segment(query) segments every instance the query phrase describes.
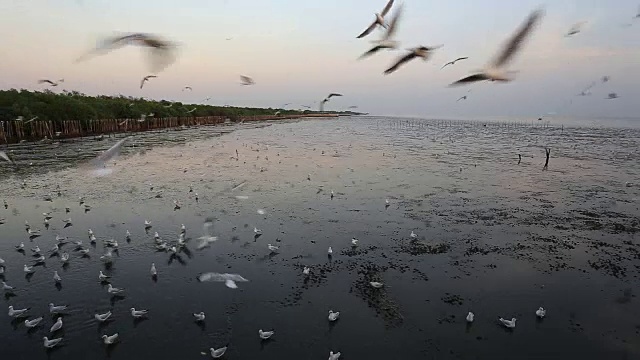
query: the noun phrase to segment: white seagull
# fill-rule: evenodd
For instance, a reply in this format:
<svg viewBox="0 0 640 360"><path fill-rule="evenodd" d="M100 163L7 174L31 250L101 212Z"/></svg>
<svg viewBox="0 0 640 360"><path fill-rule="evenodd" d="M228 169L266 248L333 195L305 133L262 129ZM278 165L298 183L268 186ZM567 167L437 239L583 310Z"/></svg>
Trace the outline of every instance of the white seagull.
<svg viewBox="0 0 640 360"><path fill-rule="evenodd" d="M211 354L212 358L218 358L222 357L225 353L227 349L227 346L216 349L212 348L209 349Z"/></svg>
<svg viewBox="0 0 640 360"><path fill-rule="evenodd" d="M262 230L258 229L255 226L254 229L254 234L257 235L262 235Z"/></svg>
<svg viewBox="0 0 640 360"><path fill-rule="evenodd" d="M26 327L30 328L34 328L38 326L43 319L43 317L38 317L38 318L31 320L25 320L24 323Z"/></svg>
<svg viewBox="0 0 640 360"><path fill-rule="evenodd" d="M340 352L333 353L331 350L329 356L328 360L338 360L340 358L341 354Z"/></svg>
<svg viewBox="0 0 640 360"><path fill-rule="evenodd" d="M308 276L310 273L310 268L305 266L303 270L303 275L304 275Z"/></svg>
<svg viewBox="0 0 640 360"><path fill-rule="evenodd" d="M136 318L140 318L144 317L148 314L148 310L137 310L133 307L130 309L132 317Z"/></svg>
<svg viewBox="0 0 640 360"><path fill-rule="evenodd" d="M331 245L328 249L328 255L331 256L333 252Z"/></svg>
<svg viewBox="0 0 640 360"><path fill-rule="evenodd" d="M507 82L513 80L513 78L508 71L505 71L505 66L513 59L515 55L521 48L524 42L541 19L544 14L543 10L536 10L530 14L526 21L509 40L503 48L484 70L459 80L451 84L451 86L459 85L479 81L487 80L494 81Z"/></svg>
<svg viewBox="0 0 640 360"><path fill-rule="evenodd" d="M152 263L150 271L150 273L152 277L156 277L157 275L157 269L156 271L155 263Z"/></svg>
<svg viewBox="0 0 640 360"><path fill-rule="evenodd" d="M116 295L124 293L124 290L122 289L113 287L112 284L108 284L108 288L107 290L109 294Z"/></svg>
<svg viewBox="0 0 640 360"><path fill-rule="evenodd" d="M50 329L50 333L53 333L61 329L63 325L62 317L58 317L56 321Z"/></svg>
<svg viewBox="0 0 640 360"><path fill-rule="evenodd" d="M340 314L340 312L334 312L331 310L329 310L328 320L331 322L336 321L338 318Z"/></svg>
<svg viewBox="0 0 640 360"><path fill-rule="evenodd" d="M386 27L385 23L384 18L391 8L394 2L394 0L389 0L385 7L383 9L381 13L376 13L375 15L375 19L371 25L360 34L357 38L362 38L368 35L378 26Z"/></svg>
<svg viewBox="0 0 640 360"><path fill-rule="evenodd" d="M56 283L60 283L62 280L57 271L54 271L54 273L53 278Z"/></svg>
<svg viewBox="0 0 640 360"><path fill-rule="evenodd" d="M466 318L466 320L468 323L472 323L474 320L474 314L472 312L468 312L468 314Z"/></svg>
<svg viewBox="0 0 640 360"><path fill-rule="evenodd" d="M384 286L384 284L380 282L375 282L376 281L368 283L374 288L378 289Z"/></svg>
<svg viewBox="0 0 640 360"><path fill-rule="evenodd" d="M259 331L259 335L262 340L266 340L270 338L270 337L274 335L274 331L263 331L261 328Z"/></svg>
<svg viewBox="0 0 640 360"><path fill-rule="evenodd" d="M11 317L17 318L25 316L27 312L28 312L30 308L17 309L17 310L13 308L14 307L10 305L8 308L8 316Z"/></svg>
<svg viewBox="0 0 640 360"><path fill-rule="evenodd" d="M216 282L225 282L226 286L232 289L238 288L236 282L245 282L250 281L240 275L239 274L219 273L209 272L211 273L206 273L202 274L197 278L201 282L205 282L209 281Z"/></svg>
<svg viewBox="0 0 640 360"><path fill-rule="evenodd" d="M14 289L14 287L8 285L6 282L2 281L3 289L6 292L12 292Z"/></svg>
<svg viewBox="0 0 640 360"><path fill-rule="evenodd" d="M49 339L45 336L44 338L43 336L43 343L45 348L52 348L56 346L61 342L63 338Z"/></svg>
<svg viewBox="0 0 640 360"><path fill-rule="evenodd" d="M516 318L512 318L511 320L506 320L502 318L500 318L498 319L501 324L507 328L513 329L516 325Z"/></svg>
<svg viewBox="0 0 640 360"><path fill-rule="evenodd" d="M542 307L540 307L535 313L538 318L544 318L546 315L546 310Z"/></svg>
<svg viewBox="0 0 640 360"><path fill-rule="evenodd" d="M94 314L94 318L98 321L100 322L104 322L109 319L112 314L111 311L109 311L103 314Z"/></svg>
<svg viewBox="0 0 640 360"><path fill-rule="evenodd" d="M383 49L396 49L400 43L393 38L397 30L397 25L400 18L402 14L403 7L401 6L396 11L385 33L379 40L373 41L376 45L366 52L359 57L359 60L369 56Z"/></svg>
<svg viewBox="0 0 640 360"><path fill-rule="evenodd" d="M118 333L116 333L110 336L106 335L101 336L105 345L111 345L115 343L118 339Z"/></svg>
<svg viewBox="0 0 640 360"><path fill-rule="evenodd" d="M353 247L357 246L358 242L358 239L354 238L352 238L351 241L352 246L355 246Z"/></svg>
<svg viewBox="0 0 640 360"><path fill-rule="evenodd" d="M195 319L197 322L201 322L205 320L205 313L203 312L199 312L201 313L193 313L193 315Z"/></svg>
<svg viewBox="0 0 640 360"><path fill-rule="evenodd" d="M145 224L145 228L151 228L152 226L150 221L146 220L145 219L144 226Z"/></svg>
<svg viewBox="0 0 640 360"><path fill-rule="evenodd" d="M270 244L267 245L269 250L271 251L269 252L276 253L279 249L279 247L278 246L274 246Z"/></svg>
<svg viewBox="0 0 640 360"><path fill-rule="evenodd" d="M57 306L52 303L50 303L49 306L49 312L52 314L57 314L62 312L66 310L68 306L65 305Z"/></svg>
<svg viewBox="0 0 640 360"><path fill-rule="evenodd" d="M64 263L68 263L70 257L68 253L67 254L66 252L62 254L60 260Z"/></svg>
<svg viewBox="0 0 640 360"><path fill-rule="evenodd" d="M410 237L413 238L417 238L417 234L413 231L411 231Z"/></svg>
<svg viewBox="0 0 640 360"><path fill-rule="evenodd" d="M28 266L25 264L23 269L26 274L33 274L35 271L33 267L34 266Z"/></svg>

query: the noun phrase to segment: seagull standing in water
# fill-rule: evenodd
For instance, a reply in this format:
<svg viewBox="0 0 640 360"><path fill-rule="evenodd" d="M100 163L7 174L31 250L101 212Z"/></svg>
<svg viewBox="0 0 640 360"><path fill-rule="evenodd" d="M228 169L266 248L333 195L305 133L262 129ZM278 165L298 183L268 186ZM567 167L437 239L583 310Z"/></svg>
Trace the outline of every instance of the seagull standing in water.
<svg viewBox="0 0 640 360"><path fill-rule="evenodd" d="M540 307L535 313L537 317L541 319L545 317L546 315L546 310L542 307Z"/></svg>
<svg viewBox="0 0 640 360"><path fill-rule="evenodd" d="M395 63L384 72L385 76L396 71L399 67L408 62L416 58L422 58L425 62L431 57L432 51L438 49L444 45L432 46L434 47L421 46L411 49L409 49L409 53L397 59Z"/></svg>
<svg viewBox="0 0 640 360"><path fill-rule="evenodd" d="M333 322L337 320L339 318L340 312L334 312L331 310L329 310L328 320L331 322Z"/></svg>
<svg viewBox="0 0 640 360"><path fill-rule="evenodd" d="M521 49L523 44L528 37L539 22L544 14L543 10L536 10L530 14L526 21L509 40L504 47L492 62L483 70L452 83L451 86L460 85L478 81L488 80L493 81L507 82L514 80L510 72L505 70L506 65L513 59L517 52Z"/></svg>
<svg viewBox="0 0 640 360"><path fill-rule="evenodd" d="M328 360L338 360L340 358L341 354L340 352L333 353L335 352L331 351L330 352Z"/></svg>
<svg viewBox="0 0 640 360"><path fill-rule="evenodd" d="M227 346L219 348L218 349L212 348L209 349L212 358L218 358L222 357L225 353L227 349Z"/></svg>
<svg viewBox="0 0 640 360"><path fill-rule="evenodd" d="M383 9L381 13L375 13L375 19L372 24L359 35L358 34L357 38L362 38L368 35L378 26L385 28L387 27L385 23L384 18L391 8L393 6L394 0L389 0L385 7Z"/></svg>
<svg viewBox="0 0 640 360"><path fill-rule="evenodd" d="M106 335L101 336L105 345L111 345L115 343L118 339L118 333L116 333L110 336Z"/></svg>
<svg viewBox="0 0 640 360"><path fill-rule="evenodd" d="M507 328L511 329L515 328L516 324L516 318L512 318L511 320L506 320L502 318L499 318L498 320L501 324Z"/></svg>
<svg viewBox="0 0 640 360"><path fill-rule="evenodd" d="M466 320L468 323L472 323L474 320L474 314L471 312L469 312L466 318Z"/></svg>
<svg viewBox="0 0 640 360"><path fill-rule="evenodd" d="M274 331L263 331L261 328L259 331L259 336L262 340L266 340L270 338L274 335Z"/></svg>
<svg viewBox="0 0 640 360"><path fill-rule="evenodd" d="M205 320L205 313L203 312L199 312L201 313L193 313L193 317L194 316L196 322L201 322Z"/></svg>
<svg viewBox="0 0 640 360"><path fill-rule="evenodd" d="M56 346L61 342L63 338L49 339L45 336L44 338L43 336L43 341L44 347L48 349L52 348Z"/></svg>

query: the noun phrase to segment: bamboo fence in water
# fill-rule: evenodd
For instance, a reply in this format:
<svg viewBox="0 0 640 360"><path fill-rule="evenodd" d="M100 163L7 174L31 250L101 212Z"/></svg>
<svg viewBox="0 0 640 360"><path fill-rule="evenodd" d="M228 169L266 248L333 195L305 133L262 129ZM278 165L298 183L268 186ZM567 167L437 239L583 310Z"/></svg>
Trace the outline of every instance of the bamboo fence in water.
<svg viewBox="0 0 640 360"><path fill-rule="evenodd" d="M15 120L11 121L0 121L0 138L6 143L16 143L22 141L30 141L46 139L59 139L112 134L112 133L137 132L187 126L214 125L223 123L228 119L223 116L208 116L204 117L179 117L134 119L110 119L88 120L43 121L37 120L29 122ZM335 114L305 114L301 115L279 116L268 115L239 117L237 121L262 121L288 119L307 117L335 117Z"/></svg>

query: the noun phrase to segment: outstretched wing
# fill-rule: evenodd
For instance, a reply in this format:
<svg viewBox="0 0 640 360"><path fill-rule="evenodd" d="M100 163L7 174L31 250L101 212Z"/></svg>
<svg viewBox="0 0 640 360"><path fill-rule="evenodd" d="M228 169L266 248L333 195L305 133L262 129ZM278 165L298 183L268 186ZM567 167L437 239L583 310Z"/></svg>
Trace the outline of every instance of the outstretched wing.
<svg viewBox="0 0 640 360"><path fill-rule="evenodd" d="M411 52L406 55L402 57L399 58L396 62L396 63L386 70L385 70L384 74L386 75L390 74L394 72L401 66L416 57L415 52Z"/></svg>
<svg viewBox="0 0 640 360"><path fill-rule="evenodd" d="M359 35L358 34L357 38L362 38L368 35L376 28L377 24L377 23L374 19L374 22L366 29Z"/></svg>
<svg viewBox="0 0 640 360"><path fill-rule="evenodd" d="M383 17L387 14L393 5L394 4L394 0L389 0L389 1L384 8L380 14Z"/></svg>
<svg viewBox="0 0 640 360"><path fill-rule="evenodd" d="M519 51L527 37L531 32L544 14L543 10L536 10L530 14L525 23L523 24L506 44L502 50L490 65L496 67L502 67L513 58L515 54Z"/></svg>
<svg viewBox="0 0 640 360"><path fill-rule="evenodd" d="M484 74L474 74L459 80L449 85L450 86L455 86L462 85L468 83L486 80L488 80L488 77Z"/></svg>

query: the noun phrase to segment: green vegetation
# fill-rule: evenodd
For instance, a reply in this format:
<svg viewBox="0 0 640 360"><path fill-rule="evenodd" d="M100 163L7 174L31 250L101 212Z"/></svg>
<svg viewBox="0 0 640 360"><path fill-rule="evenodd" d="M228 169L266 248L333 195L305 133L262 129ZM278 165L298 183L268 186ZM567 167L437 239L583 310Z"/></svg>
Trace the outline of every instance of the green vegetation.
<svg viewBox="0 0 640 360"><path fill-rule="evenodd" d="M0 91L0 120L14 120L20 116L27 120L37 116L39 120L49 120L53 121L76 120L140 118L143 114L147 115L153 113L155 117L222 116L234 120L242 116L273 115L280 110L280 115L305 114L315 113L315 111L303 111L278 109L227 107L164 101L159 102L145 99L121 96L89 96L75 91L71 92L64 91L59 94L46 90L42 92L12 89ZM195 107L193 112L187 113Z"/></svg>

